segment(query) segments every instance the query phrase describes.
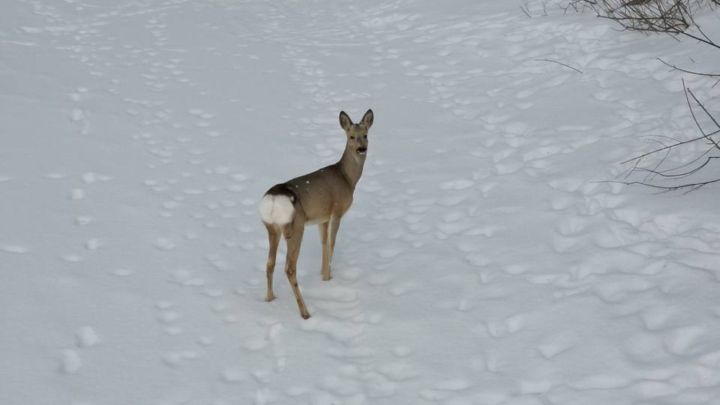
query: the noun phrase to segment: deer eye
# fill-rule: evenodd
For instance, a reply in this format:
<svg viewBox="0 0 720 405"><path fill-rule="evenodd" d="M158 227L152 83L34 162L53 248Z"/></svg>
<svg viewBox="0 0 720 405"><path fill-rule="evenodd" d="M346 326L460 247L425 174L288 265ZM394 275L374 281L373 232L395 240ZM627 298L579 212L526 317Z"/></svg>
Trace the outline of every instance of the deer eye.
<svg viewBox="0 0 720 405"><path fill-rule="evenodd" d="M355 139L355 136L353 136L349 137L353 140Z"/></svg>

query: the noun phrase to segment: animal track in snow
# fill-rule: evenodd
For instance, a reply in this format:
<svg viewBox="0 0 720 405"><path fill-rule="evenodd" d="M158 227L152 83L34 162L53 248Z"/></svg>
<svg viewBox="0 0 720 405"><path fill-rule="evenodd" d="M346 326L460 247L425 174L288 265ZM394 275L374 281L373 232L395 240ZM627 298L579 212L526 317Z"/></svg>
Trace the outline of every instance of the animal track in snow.
<svg viewBox="0 0 720 405"><path fill-rule="evenodd" d="M184 269L175 270L171 273L172 281L180 285L194 287L205 286L206 282L204 278L196 276L192 271Z"/></svg>
<svg viewBox="0 0 720 405"><path fill-rule="evenodd" d="M185 362L196 360L199 356L199 352L192 350L180 350L176 351L170 351L165 353L162 357L163 361L169 366L173 367L177 367L182 366Z"/></svg>
<svg viewBox="0 0 720 405"><path fill-rule="evenodd" d="M707 335L707 328L702 326L690 326L686 327L678 328L666 334L664 339L664 343L667 350L669 352L676 355L687 355L692 354L698 351L702 342L702 338Z"/></svg>
<svg viewBox="0 0 720 405"><path fill-rule="evenodd" d="M119 268L112 270L111 273L112 274L119 277L126 277L134 274L135 272L134 270L126 268Z"/></svg>
<svg viewBox="0 0 720 405"><path fill-rule="evenodd" d="M420 397L429 401L440 401L445 400L453 396L456 392L465 390L469 388L473 385L470 381L462 379L457 379L455 380L448 380L437 383L430 389L424 389L419 392Z"/></svg>
<svg viewBox="0 0 720 405"><path fill-rule="evenodd" d="M85 190L77 188L72 190L70 194L70 198L73 200L81 200L85 199L87 194L86 194Z"/></svg>
<svg viewBox="0 0 720 405"><path fill-rule="evenodd" d="M100 240L96 238L92 238L94 239L90 239L85 242L85 248L88 250L97 250L100 246L101 248L102 244Z"/></svg>
<svg viewBox="0 0 720 405"><path fill-rule="evenodd" d="M81 262L85 259L82 256L74 254L67 254L62 256L62 258L65 262L72 263L76 263Z"/></svg>
<svg viewBox="0 0 720 405"><path fill-rule="evenodd" d="M24 246L18 245L10 245L6 244L4 245L0 245L0 251L13 254L24 254L30 252L30 249Z"/></svg>
<svg viewBox="0 0 720 405"><path fill-rule="evenodd" d="M487 330L490 336L497 338L502 338L520 331L524 327L525 321L525 316L518 314L499 321L490 321L486 323Z"/></svg>
<svg viewBox="0 0 720 405"><path fill-rule="evenodd" d="M577 344L576 339L571 333L561 333L547 337L543 343L539 344L537 348L544 358L551 359L573 348Z"/></svg>
<svg viewBox="0 0 720 405"><path fill-rule="evenodd" d="M83 363L79 354L76 350L67 349L62 351L61 356L60 363L60 367L61 371L65 374L77 374L83 366Z"/></svg>
<svg viewBox="0 0 720 405"><path fill-rule="evenodd" d="M596 374L584 377L569 384L574 388L580 390L592 390L611 389L627 387L631 384L633 380L625 376L605 374Z"/></svg>
<svg viewBox="0 0 720 405"><path fill-rule="evenodd" d="M171 240L172 239L166 238L159 238L157 239L156 239L153 245L158 249L168 251L173 249L176 247L176 243Z"/></svg>
<svg viewBox="0 0 720 405"><path fill-rule="evenodd" d="M362 325L349 324L345 322L333 321L316 315L301 324L302 329L306 331L317 332L321 333L333 340L338 342L347 344L351 343L361 336L366 328Z"/></svg>
<svg viewBox="0 0 720 405"><path fill-rule="evenodd" d="M400 382L417 378L420 374L419 370L414 366L408 363L402 362L392 362L383 364L377 367L377 371L392 381Z"/></svg>
<svg viewBox="0 0 720 405"><path fill-rule="evenodd" d="M646 328L651 331L655 331L665 329L671 326L675 322L677 322L683 318L683 316L677 309L677 308L661 306L655 306L644 310L641 314L641 318Z"/></svg>
<svg viewBox="0 0 720 405"><path fill-rule="evenodd" d="M223 382L230 383L241 383L248 379L248 374L246 368L237 366L231 366L223 369L221 373L221 377Z"/></svg>
<svg viewBox="0 0 720 405"><path fill-rule="evenodd" d="M89 326L86 326L79 329L76 333L76 346L83 348L92 347L98 345L101 341L100 337L95 330L95 329Z"/></svg>

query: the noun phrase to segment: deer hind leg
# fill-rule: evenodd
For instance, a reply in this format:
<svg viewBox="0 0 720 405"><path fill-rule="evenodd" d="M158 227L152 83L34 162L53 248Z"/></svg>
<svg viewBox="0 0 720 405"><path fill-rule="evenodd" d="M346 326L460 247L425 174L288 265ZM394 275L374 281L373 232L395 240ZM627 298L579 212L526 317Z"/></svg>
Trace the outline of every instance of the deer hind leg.
<svg viewBox="0 0 720 405"><path fill-rule="evenodd" d="M287 253L285 270L292 289L295 295L301 317L305 319L309 319L310 315L306 307L298 285L296 274L296 267L302 241L304 230L304 222L296 220L291 224L289 224L284 232L287 245Z"/></svg>
<svg viewBox="0 0 720 405"><path fill-rule="evenodd" d="M278 247L280 239L281 231L271 224L265 224L268 232L269 246L269 251L266 269L267 285L267 292L265 300L269 302L276 298L273 292L273 275L275 266Z"/></svg>
<svg viewBox="0 0 720 405"><path fill-rule="evenodd" d="M330 273L330 262L329 233L329 222L319 224L320 236L322 247L322 265L321 269L322 279L327 281L331 278Z"/></svg>
<svg viewBox="0 0 720 405"><path fill-rule="evenodd" d="M331 217L329 224L329 240L327 252L328 258L327 274L323 273L323 280L327 281L331 279L330 263L332 262L337 233L339 228L341 217L337 216L338 217Z"/></svg>

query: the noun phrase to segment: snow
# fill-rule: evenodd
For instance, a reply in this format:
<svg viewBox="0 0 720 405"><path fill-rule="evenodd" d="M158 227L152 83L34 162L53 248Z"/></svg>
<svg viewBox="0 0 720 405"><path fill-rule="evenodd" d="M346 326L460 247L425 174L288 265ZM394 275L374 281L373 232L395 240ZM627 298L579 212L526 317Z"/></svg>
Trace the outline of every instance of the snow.
<svg viewBox="0 0 720 405"><path fill-rule="evenodd" d="M687 139L698 135L684 98L681 77L711 111L719 111L712 79L671 71L655 58L697 70L716 71L717 53L696 43L624 32L589 14L564 13L547 2L528 2L532 19L516 3L501 0L446 3L406 0L326 3L237 1L19 0L5 3L0 18L0 136L3 142L0 163L0 404L544 404L717 404L720 397L720 231L716 185L683 195L609 183L629 168L618 163L654 147L659 136ZM338 235L331 282L320 281L320 241L314 228L306 230L297 277L313 318L302 320L281 269L275 273L276 301L264 302L267 236L256 209L268 187L338 160L346 138L336 119L341 109L356 117L369 108L376 114L364 173ZM708 35L720 38L716 15L699 16ZM671 156L671 161L692 155L690 150Z"/></svg>

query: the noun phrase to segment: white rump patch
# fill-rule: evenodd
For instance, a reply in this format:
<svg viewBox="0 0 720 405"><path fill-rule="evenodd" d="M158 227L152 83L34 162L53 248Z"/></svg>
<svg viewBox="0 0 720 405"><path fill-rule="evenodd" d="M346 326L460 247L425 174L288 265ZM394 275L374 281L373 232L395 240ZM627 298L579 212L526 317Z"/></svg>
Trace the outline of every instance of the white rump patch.
<svg viewBox="0 0 720 405"><path fill-rule="evenodd" d="M291 222L294 212L294 207L292 202L288 196L282 195L270 195L266 194L260 203L259 208L261 218L265 223L270 224L284 225Z"/></svg>

